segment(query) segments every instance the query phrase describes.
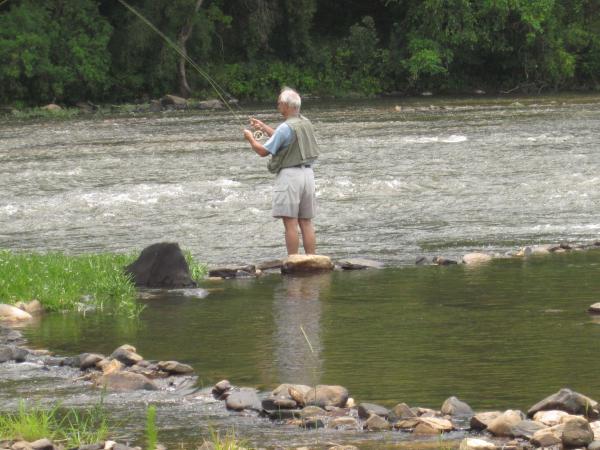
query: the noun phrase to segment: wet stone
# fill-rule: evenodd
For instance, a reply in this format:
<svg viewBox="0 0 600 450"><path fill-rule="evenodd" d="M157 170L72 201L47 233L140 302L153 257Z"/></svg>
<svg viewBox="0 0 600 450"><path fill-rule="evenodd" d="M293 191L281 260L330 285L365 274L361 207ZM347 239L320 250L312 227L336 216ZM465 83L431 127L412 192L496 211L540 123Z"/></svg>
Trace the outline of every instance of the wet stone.
<svg viewBox="0 0 600 450"><path fill-rule="evenodd" d="M499 411L493 411L491 412L487 412L479 413L473 416L470 421L470 425L472 429L478 430L482 430L487 428L490 422L491 422L503 413Z"/></svg>
<svg viewBox="0 0 600 450"><path fill-rule="evenodd" d="M250 410L261 411L262 409L262 405L260 400L257 395L256 391L252 389L242 389L238 391L234 391L230 393L226 400L226 408L236 411Z"/></svg>
<svg viewBox="0 0 600 450"><path fill-rule="evenodd" d="M143 360L143 357L136 353L136 349L129 345L123 345L115 350L111 355L111 358L113 358L128 366L132 366Z"/></svg>
<svg viewBox="0 0 600 450"><path fill-rule="evenodd" d="M544 424L535 421L529 420L523 420L514 426L513 426L511 430L511 436L518 438L522 438L530 440L537 431L547 428Z"/></svg>
<svg viewBox="0 0 600 450"><path fill-rule="evenodd" d="M295 409L281 409L277 410L267 410L266 412L268 417L272 420L282 420L297 419L301 418L301 410Z"/></svg>
<svg viewBox="0 0 600 450"><path fill-rule="evenodd" d="M473 416L474 413L470 406L466 403L453 396L446 399L441 408L441 413L445 415L458 416Z"/></svg>
<svg viewBox="0 0 600 450"><path fill-rule="evenodd" d="M573 414L586 416L590 419L594 419L598 417L598 403L592 399L569 389L561 389L560 391L547 397L531 407L527 414L531 418L536 412L544 410L561 410Z"/></svg>
<svg viewBox="0 0 600 450"><path fill-rule="evenodd" d="M308 429L313 429L324 428L325 424L322 419L318 418L304 418L302 422L302 427Z"/></svg>
<svg viewBox="0 0 600 450"><path fill-rule="evenodd" d="M194 369L190 366L176 361L161 361L157 364L159 369L174 375L180 375L193 373Z"/></svg>
<svg viewBox="0 0 600 450"><path fill-rule="evenodd" d="M358 421L353 417L344 416L342 417L336 417L330 420L328 424L328 428L341 429L345 429L358 430L359 426Z"/></svg>
<svg viewBox="0 0 600 450"><path fill-rule="evenodd" d="M387 418L389 414L389 410L386 408L376 404L368 403L362 403L358 405L358 416L363 419L367 419L374 414L384 418Z"/></svg>
<svg viewBox="0 0 600 450"><path fill-rule="evenodd" d="M387 420L377 415L373 414L366 420L365 425L365 429L372 431L378 431L389 430L393 427Z"/></svg>
<svg viewBox="0 0 600 450"><path fill-rule="evenodd" d="M79 355L79 367L81 370L85 370L89 368L95 368L97 363L101 361L105 358L102 354L88 353L83 353Z"/></svg>

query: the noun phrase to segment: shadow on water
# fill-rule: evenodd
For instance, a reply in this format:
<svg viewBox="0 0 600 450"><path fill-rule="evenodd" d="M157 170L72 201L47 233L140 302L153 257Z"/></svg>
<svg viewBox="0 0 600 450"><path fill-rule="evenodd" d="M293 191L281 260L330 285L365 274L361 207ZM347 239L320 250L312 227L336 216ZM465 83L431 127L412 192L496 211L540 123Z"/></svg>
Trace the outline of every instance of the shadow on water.
<svg viewBox="0 0 600 450"><path fill-rule="evenodd" d="M372 434L325 431L316 434L263 419L228 413L221 402L214 402L206 389L225 377L237 386L253 386L265 392L284 382L338 384L346 386L357 401L371 401L391 407L402 401L414 406L439 407L448 396L455 395L471 404L477 410L515 408L526 410L537 401L563 387L570 387L594 398L600 398L598 344L600 328L587 314L587 307L598 300L600 289L600 250L539 258L497 260L482 266L419 267L347 273L337 272L310 277L283 277L271 274L255 280L237 280L203 286L211 291L205 299L173 293L142 300L147 306L138 322L97 315L53 314L25 332L33 345L69 355L91 350L107 354L125 341L137 347L140 354L151 360L175 359L193 365L199 375L197 395L171 398L168 393L153 398L136 395L114 398L116 416L124 416L133 434L139 433L147 400L159 403L159 425L172 440L197 438L199 429L208 432L208 423L222 430L233 425L239 435L257 443L272 445L283 442L309 443L316 438L351 441L373 440ZM69 388L50 395L66 402L82 402L93 397L86 389ZM408 436L394 432L387 439L403 441Z"/></svg>

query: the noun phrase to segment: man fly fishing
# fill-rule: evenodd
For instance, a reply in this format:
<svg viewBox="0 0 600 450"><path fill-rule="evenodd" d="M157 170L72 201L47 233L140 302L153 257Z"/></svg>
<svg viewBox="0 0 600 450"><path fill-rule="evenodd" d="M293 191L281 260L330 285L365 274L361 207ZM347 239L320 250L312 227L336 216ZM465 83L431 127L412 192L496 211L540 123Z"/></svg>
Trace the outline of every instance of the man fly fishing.
<svg viewBox="0 0 600 450"><path fill-rule="evenodd" d="M258 141L250 130L244 130L244 136L256 153L262 157L271 156L268 166L269 171L277 176L273 189L272 210L273 217L282 219L285 230L285 241L288 255L297 254L299 249L299 240L298 227L300 228L303 246L306 254L316 254L316 238L312 219L315 215L316 203L314 173L312 167L319 154L319 149L311 122L300 114L301 100L300 95L292 89L286 87L280 93L277 106L285 121L274 129L255 118L250 119L251 126L270 137L263 145Z"/></svg>

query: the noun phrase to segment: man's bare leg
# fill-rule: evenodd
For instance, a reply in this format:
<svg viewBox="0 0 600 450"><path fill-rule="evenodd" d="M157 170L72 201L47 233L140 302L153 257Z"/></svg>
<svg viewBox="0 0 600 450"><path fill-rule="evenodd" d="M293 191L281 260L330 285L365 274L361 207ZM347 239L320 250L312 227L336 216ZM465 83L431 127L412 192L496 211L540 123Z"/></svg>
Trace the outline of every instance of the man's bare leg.
<svg viewBox="0 0 600 450"><path fill-rule="evenodd" d="M283 222L285 229L285 239L288 255L297 254L299 249L298 221L298 219L290 217L282 217Z"/></svg>
<svg viewBox="0 0 600 450"><path fill-rule="evenodd" d="M316 238L313 224L311 219L298 219L298 221L302 235L303 246L306 254L316 254Z"/></svg>

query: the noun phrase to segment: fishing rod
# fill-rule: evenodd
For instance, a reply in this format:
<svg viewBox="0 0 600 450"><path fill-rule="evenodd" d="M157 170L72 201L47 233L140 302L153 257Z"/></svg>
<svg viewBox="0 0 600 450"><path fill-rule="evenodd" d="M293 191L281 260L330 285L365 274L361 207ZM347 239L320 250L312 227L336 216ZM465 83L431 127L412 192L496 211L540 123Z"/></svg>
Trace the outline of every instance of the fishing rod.
<svg viewBox="0 0 600 450"><path fill-rule="evenodd" d="M157 34L193 68L201 75L205 78L221 100L233 115L237 121L241 123L244 130L246 128L245 123L235 111L234 111L229 103L225 98L226 92L209 74L198 66L180 47L161 31L151 22L132 6L128 4L125 0L118 0L118 1ZM253 132L255 139L260 140L265 134L260 130L256 130ZM238 106L240 110L242 109Z"/></svg>

